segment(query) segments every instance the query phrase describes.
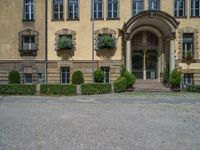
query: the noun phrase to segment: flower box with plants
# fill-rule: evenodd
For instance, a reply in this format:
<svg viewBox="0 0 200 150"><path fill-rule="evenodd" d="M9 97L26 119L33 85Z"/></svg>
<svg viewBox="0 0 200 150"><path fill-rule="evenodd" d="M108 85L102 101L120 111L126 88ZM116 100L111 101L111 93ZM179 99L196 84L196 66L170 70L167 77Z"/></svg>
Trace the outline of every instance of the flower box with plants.
<svg viewBox="0 0 200 150"><path fill-rule="evenodd" d="M111 50L115 49L116 45L116 41L115 38L114 38L111 36L107 35L103 35L103 36L98 38L97 45L98 50L106 49Z"/></svg>
<svg viewBox="0 0 200 150"><path fill-rule="evenodd" d="M187 51L183 53L183 59L186 60L193 60L194 59L194 55L193 51Z"/></svg>
<svg viewBox="0 0 200 150"><path fill-rule="evenodd" d="M66 36L61 36L63 37L59 37L58 42L58 50L72 50L74 47L73 42L71 38Z"/></svg>
<svg viewBox="0 0 200 150"><path fill-rule="evenodd" d="M170 77L171 90L175 92L180 92L181 91L180 84L182 80L182 75L181 71L180 71L176 69L174 69L171 74Z"/></svg>

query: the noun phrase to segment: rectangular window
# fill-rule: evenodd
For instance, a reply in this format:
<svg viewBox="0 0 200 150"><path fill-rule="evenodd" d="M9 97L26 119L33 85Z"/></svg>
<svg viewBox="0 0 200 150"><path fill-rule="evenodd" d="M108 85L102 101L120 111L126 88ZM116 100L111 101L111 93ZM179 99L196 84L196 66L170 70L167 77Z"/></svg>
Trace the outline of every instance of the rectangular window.
<svg viewBox="0 0 200 150"><path fill-rule="evenodd" d="M200 0L191 0L191 16L200 16Z"/></svg>
<svg viewBox="0 0 200 150"><path fill-rule="evenodd" d="M101 67L101 71L102 69L104 73L104 83L109 83L110 81L110 68L108 67Z"/></svg>
<svg viewBox="0 0 200 150"><path fill-rule="evenodd" d="M53 0L53 19L57 19L58 20L63 19L63 0Z"/></svg>
<svg viewBox="0 0 200 150"><path fill-rule="evenodd" d="M160 4L159 0L149 0L149 10L160 10Z"/></svg>
<svg viewBox="0 0 200 150"><path fill-rule="evenodd" d="M94 12L93 10L94 15L94 19L102 19L103 17L103 1L101 0L94 0ZM93 3L93 0L92 1Z"/></svg>
<svg viewBox="0 0 200 150"><path fill-rule="evenodd" d="M23 36L22 39L22 49L25 50L35 50L36 48L35 40L35 36L31 35L27 36Z"/></svg>
<svg viewBox="0 0 200 150"><path fill-rule="evenodd" d="M191 53L192 55L193 49L193 33L184 33L183 36L183 54L186 58L188 54Z"/></svg>
<svg viewBox="0 0 200 150"><path fill-rule="evenodd" d="M24 83L31 84L33 82L32 79L32 74L28 73L24 74Z"/></svg>
<svg viewBox="0 0 200 150"><path fill-rule="evenodd" d="M143 11L144 7L144 3L143 0L133 0L133 7L132 5L133 9L132 12L133 10L132 14L133 12L133 16L135 16L139 13Z"/></svg>
<svg viewBox="0 0 200 150"><path fill-rule="evenodd" d="M119 18L118 17L118 6L119 8L118 4L118 0L108 0L108 18L113 19Z"/></svg>
<svg viewBox="0 0 200 150"><path fill-rule="evenodd" d="M25 20L29 21L34 20L34 0L24 0L24 20Z"/></svg>
<svg viewBox="0 0 200 150"><path fill-rule="evenodd" d="M184 74L184 84L187 85L193 85L193 74Z"/></svg>
<svg viewBox="0 0 200 150"><path fill-rule="evenodd" d="M79 17L79 1L77 0L68 0L68 19L78 19Z"/></svg>
<svg viewBox="0 0 200 150"><path fill-rule="evenodd" d="M177 16L185 16L185 0L175 0L174 3L175 1L174 6L174 15Z"/></svg>
<svg viewBox="0 0 200 150"><path fill-rule="evenodd" d="M64 84L70 83L70 67L61 67L60 71L61 77L61 83Z"/></svg>

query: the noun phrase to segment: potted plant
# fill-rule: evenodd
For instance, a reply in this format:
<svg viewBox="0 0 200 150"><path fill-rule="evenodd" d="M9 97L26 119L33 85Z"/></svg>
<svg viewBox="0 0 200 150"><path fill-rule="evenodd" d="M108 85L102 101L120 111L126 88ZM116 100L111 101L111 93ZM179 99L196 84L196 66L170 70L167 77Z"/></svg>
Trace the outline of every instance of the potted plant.
<svg viewBox="0 0 200 150"><path fill-rule="evenodd" d="M64 36L63 37L59 37L58 42L58 49L61 50L69 49L73 49L73 43L71 38Z"/></svg>
<svg viewBox="0 0 200 150"><path fill-rule="evenodd" d="M114 38L108 35L104 35L103 37L99 38L98 37L98 42L97 43L98 49L115 49L116 42Z"/></svg>
<svg viewBox="0 0 200 150"><path fill-rule="evenodd" d="M182 73L176 69L174 69L171 74L170 76L171 90L175 92L180 92L181 91L180 86L180 84L182 80Z"/></svg>

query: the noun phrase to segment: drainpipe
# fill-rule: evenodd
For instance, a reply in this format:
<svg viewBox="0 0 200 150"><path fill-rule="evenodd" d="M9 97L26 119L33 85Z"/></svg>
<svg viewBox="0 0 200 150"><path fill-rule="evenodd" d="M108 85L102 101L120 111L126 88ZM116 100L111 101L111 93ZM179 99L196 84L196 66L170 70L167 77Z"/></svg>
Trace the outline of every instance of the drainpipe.
<svg viewBox="0 0 200 150"><path fill-rule="evenodd" d="M45 84L49 83L48 82L48 5L47 0L45 0Z"/></svg>
<svg viewBox="0 0 200 150"><path fill-rule="evenodd" d="M94 0L92 0L92 80L94 83Z"/></svg>

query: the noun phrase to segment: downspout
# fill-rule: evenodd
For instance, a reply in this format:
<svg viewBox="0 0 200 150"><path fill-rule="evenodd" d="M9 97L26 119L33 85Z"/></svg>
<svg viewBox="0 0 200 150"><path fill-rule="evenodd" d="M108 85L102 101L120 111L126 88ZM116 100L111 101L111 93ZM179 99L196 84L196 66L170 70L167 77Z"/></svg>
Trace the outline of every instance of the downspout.
<svg viewBox="0 0 200 150"><path fill-rule="evenodd" d="M45 0L45 84L48 84L48 5L47 0Z"/></svg>

